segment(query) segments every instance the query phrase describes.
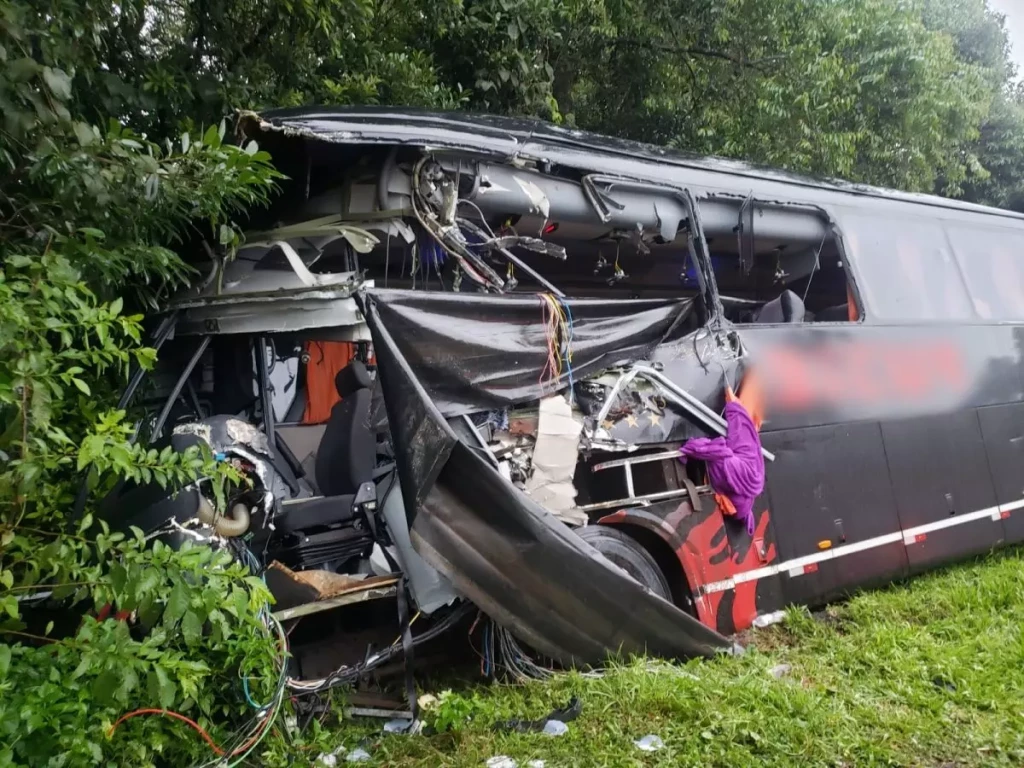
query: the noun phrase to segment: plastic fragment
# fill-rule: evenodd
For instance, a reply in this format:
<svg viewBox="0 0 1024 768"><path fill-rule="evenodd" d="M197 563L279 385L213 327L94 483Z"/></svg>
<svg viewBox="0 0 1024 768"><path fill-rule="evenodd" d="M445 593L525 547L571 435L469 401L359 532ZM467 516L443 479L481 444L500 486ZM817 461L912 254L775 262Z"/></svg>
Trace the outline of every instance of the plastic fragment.
<svg viewBox="0 0 1024 768"><path fill-rule="evenodd" d="M488 759L485 764L486 768L517 768L517 762L508 756L495 756Z"/></svg>
<svg viewBox="0 0 1024 768"><path fill-rule="evenodd" d="M664 748L664 741L657 735L651 734L634 741L635 746L642 751L647 752L654 752Z"/></svg>
<svg viewBox="0 0 1024 768"><path fill-rule="evenodd" d="M790 664L783 663L774 666L769 671L772 677L779 679L789 674L792 668Z"/></svg>
<svg viewBox="0 0 1024 768"><path fill-rule="evenodd" d="M387 721L383 727L384 733L407 733L411 734L419 732L421 725L419 721L402 718L397 718Z"/></svg>
<svg viewBox="0 0 1024 768"><path fill-rule="evenodd" d="M760 615L755 618L752 623L755 628L764 628L781 622L785 617L785 611L776 611L771 613Z"/></svg>
<svg viewBox="0 0 1024 768"><path fill-rule="evenodd" d="M542 733L549 736L561 736L568 732L568 727L563 721L551 719L547 721L542 729Z"/></svg>
<svg viewBox="0 0 1024 768"><path fill-rule="evenodd" d="M527 768L545 768L546 764L544 760L534 759L536 760L530 760L527 764Z"/></svg>
<svg viewBox="0 0 1024 768"><path fill-rule="evenodd" d="M370 760L371 758L370 754L363 748L359 747L349 752L346 758L346 762L353 763L364 762Z"/></svg>
<svg viewBox="0 0 1024 768"><path fill-rule="evenodd" d="M337 764L337 756L333 753L321 753L317 758L315 765L324 767L325 768L334 768Z"/></svg>

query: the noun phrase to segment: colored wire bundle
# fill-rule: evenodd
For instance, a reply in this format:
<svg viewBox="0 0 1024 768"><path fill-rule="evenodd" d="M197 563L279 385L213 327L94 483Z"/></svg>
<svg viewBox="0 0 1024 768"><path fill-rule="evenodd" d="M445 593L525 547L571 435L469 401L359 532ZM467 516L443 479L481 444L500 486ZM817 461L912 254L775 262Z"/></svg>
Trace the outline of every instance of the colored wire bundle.
<svg viewBox="0 0 1024 768"><path fill-rule="evenodd" d="M340 667L325 678L313 680L301 680L289 678L286 683L289 690L298 695L318 693L337 686L353 684L364 674L401 655L404 651L403 647L397 642L367 657L365 661L357 665ZM442 634L456 624L474 608L471 603L463 603L452 611L435 625L414 638L412 642L413 647L420 645Z"/></svg>
<svg viewBox="0 0 1024 768"><path fill-rule="evenodd" d="M564 371L567 375L571 402L574 384L572 365L574 333L573 320L571 310L564 298L548 293L537 294L541 301L542 313L548 352L546 364L540 375L539 382L543 386L553 383L556 389Z"/></svg>
<svg viewBox="0 0 1024 768"><path fill-rule="evenodd" d="M270 703L259 708L234 735L226 744L218 745L205 729L195 721L177 712L152 708L139 709L122 715L113 725L108 732L108 738L112 738L119 726L127 720L146 715L158 715L171 718L185 723L198 733L209 746L215 756L213 760L200 764L199 768L208 768L225 766L232 768L241 764L263 740L280 711L284 695L287 676L287 640L283 629L278 621L267 614L268 621L272 624L278 635L281 650L278 681Z"/></svg>

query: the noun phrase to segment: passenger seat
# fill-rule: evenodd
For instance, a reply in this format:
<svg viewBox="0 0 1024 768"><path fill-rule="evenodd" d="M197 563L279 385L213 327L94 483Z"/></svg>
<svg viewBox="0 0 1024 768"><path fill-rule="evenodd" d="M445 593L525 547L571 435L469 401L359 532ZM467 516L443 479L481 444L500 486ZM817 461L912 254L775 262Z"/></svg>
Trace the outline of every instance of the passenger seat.
<svg viewBox="0 0 1024 768"><path fill-rule="evenodd" d="M805 305L799 296L792 291L787 289L775 299L765 303L756 316L755 322L763 324L800 323L805 322L806 316Z"/></svg>

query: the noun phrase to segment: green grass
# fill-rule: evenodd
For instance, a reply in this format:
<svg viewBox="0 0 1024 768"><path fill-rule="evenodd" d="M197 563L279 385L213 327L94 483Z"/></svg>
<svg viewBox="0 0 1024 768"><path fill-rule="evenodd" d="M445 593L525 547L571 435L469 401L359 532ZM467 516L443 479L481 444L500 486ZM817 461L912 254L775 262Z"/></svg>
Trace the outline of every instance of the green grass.
<svg viewBox="0 0 1024 768"><path fill-rule="evenodd" d="M568 674L544 684L479 686L458 692L472 702L473 718L457 730L433 736L381 735L379 723L354 722L320 733L293 764L306 765L325 746L351 745L371 734L366 744L376 766L481 766L492 755L509 755L522 767L535 758L545 760L547 768L566 766L861 766L890 765L935 768L1024 765L1024 562L1020 552L990 557L883 591L864 594L815 618L802 611L792 611L784 624L748 635L746 655L677 665L641 660L614 668L598 681ZM539 718L574 694L583 700L583 712L564 737L496 733L491 725L509 717ZM666 748L652 753L639 752L632 741L649 733L660 735ZM778 664L791 664L790 672L777 680L769 671Z"/></svg>

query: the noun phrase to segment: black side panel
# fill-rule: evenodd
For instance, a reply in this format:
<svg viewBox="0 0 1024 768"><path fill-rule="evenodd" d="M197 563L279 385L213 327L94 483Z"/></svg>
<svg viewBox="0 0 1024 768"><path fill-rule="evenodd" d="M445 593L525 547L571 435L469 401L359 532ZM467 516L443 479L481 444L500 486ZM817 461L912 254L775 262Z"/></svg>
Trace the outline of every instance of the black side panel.
<svg viewBox="0 0 1024 768"><path fill-rule="evenodd" d="M907 574L907 556L899 534L899 521L885 461L880 427L873 422L801 429L765 434L764 445L776 453L776 461L768 466L768 483L774 523L782 562L819 554L823 560L802 567L818 570L799 574L799 566L784 576L785 594L790 603L818 602L858 587L891 581ZM894 537L890 542L873 544L859 551L853 545L884 536Z"/></svg>
<svg viewBox="0 0 1024 768"><path fill-rule="evenodd" d="M996 503L977 411L969 410L944 415L883 424L883 434L901 525L907 538L907 549L912 573L943 563L985 552L999 545L1005 539L1002 521L992 519L991 509ZM980 513L985 510L991 511L978 519L963 522L956 518ZM915 530L923 526L937 529Z"/></svg>
<svg viewBox="0 0 1024 768"><path fill-rule="evenodd" d="M1019 403L979 409L978 414L994 485L997 504L1002 505L1024 504L1024 404ZM1001 514L1007 541L1013 543L1024 541L1024 508L1004 509Z"/></svg>

